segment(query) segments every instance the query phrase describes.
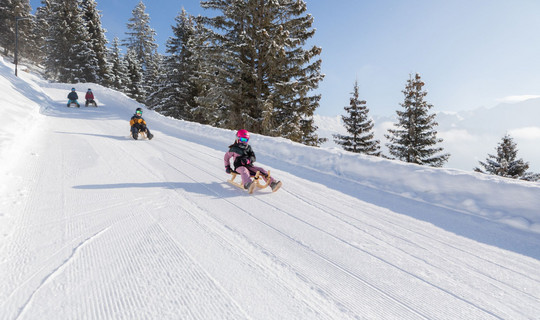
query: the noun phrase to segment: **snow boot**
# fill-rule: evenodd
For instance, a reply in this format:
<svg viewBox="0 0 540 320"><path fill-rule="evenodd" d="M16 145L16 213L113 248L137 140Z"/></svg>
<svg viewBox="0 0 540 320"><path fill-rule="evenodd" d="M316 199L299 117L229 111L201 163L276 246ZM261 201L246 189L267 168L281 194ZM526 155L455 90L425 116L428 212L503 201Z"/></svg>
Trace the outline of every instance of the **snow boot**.
<svg viewBox="0 0 540 320"><path fill-rule="evenodd" d="M133 139L136 140L138 139L138 133L137 132L133 132L132 135Z"/></svg>
<svg viewBox="0 0 540 320"><path fill-rule="evenodd" d="M250 194L253 193L255 187L255 183L252 181L247 182L244 186L244 190L245 188Z"/></svg>
<svg viewBox="0 0 540 320"><path fill-rule="evenodd" d="M270 183L270 187L272 190L272 192L276 192L282 185L282 182L280 181L274 181Z"/></svg>
<svg viewBox="0 0 540 320"><path fill-rule="evenodd" d="M148 132L147 136L148 140L150 140L155 136L149 132Z"/></svg>

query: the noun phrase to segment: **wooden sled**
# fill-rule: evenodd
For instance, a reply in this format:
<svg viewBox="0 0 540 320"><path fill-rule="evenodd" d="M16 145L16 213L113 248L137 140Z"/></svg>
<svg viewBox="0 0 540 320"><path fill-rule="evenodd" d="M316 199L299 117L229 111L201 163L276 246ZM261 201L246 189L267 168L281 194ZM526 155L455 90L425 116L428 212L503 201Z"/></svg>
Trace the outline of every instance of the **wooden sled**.
<svg viewBox="0 0 540 320"><path fill-rule="evenodd" d="M136 140L147 139L146 132L144 131L140 131L139 129L138 135L138 139ZM130 130L129 137L129 138L133 139L133 137L131 132Z"/></svg>
<svg viewBox="0 0 540 320"><path fill-rule="evenodd" d="M263 189L269 186L270 182L270 171L267 171L267 179L266 183L261 175L259 177L260 173L258 170L255 176L253 176L253 183L255 187L250 190L252 194L256 187L258 189ZM232 171L231 175L231 179L230 179L226 181L242 189L244 189L244 187L241 181L240 182L234 181L237 175L240 175L237 173Z"/></svg>

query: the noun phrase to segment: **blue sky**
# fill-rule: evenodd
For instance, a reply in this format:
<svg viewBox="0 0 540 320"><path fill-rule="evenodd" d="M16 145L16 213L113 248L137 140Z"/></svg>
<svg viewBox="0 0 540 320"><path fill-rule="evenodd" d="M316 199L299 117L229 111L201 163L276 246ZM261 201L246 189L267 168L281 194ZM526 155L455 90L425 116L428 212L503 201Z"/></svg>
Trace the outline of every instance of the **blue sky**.
<svg viewBox="0 0 540 320"><path fill-rule="evenodd" d="M359 84L361 98L366 101L372 115L394 115L403 100L402 91L410 74L418 72L426 84L425 89L429 92L425 100L434 105L433 111L456 111L493 106L500 102L527 96L540 95L540 43L538 39L540 31L540 0L453 0L449 1L437 0L307 0L308 13L313 15L317 31L309 44L322 47L322 73L326 75L317 92L322 94L321 105L315 113L328 116L343 114L348 103L356 79ZM177 14L184 8L192 15L211 13L201 8L198 0L184 1L166 0L154 1L146 0L145 4L151 20L149 25L157 31L156 41L162 53L165 49L165 42L172 34L171 27ZM114 37L125 38L125 27L138 0L100 0L97 8L102 11L102 22L110 42ZM31 0L33 9L40 4L40 0Z"/></svg>

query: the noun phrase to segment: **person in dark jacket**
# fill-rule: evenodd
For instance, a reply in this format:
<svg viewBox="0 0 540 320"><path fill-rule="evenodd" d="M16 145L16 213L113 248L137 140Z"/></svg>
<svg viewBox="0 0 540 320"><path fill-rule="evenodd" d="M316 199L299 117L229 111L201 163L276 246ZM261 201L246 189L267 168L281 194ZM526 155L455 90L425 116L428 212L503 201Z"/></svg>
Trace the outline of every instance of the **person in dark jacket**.
<svg viewBox="0 0 540 320"><path fill-rule="evenodd" d="M136 113L132 116L130 120L131 132L133 139L137 140L138 138L139 132L144 132L150 141L153 137L153 133L152 135L147 127L146 121L142 118L142 108L136 108Z"/></svg>
<svg viewBox="0 0 540 320"><path fill-rule="evenodd" d="M86 91L85 100L86 100L85 105L87 108L90 103L91 103L95 105L95 107L97 107L97 103L95 102L93 93L91 89L89 88L87 92Z"/></svg>
<svg viewBox="0 0 540 320"><path fill-rule="evenodd" d="M281 187L282 183L269 176L268 178L268 172L261 167L255 166L256 157L254 152L248 143L250 135L248 131L244 129L237 131L235 142L229 146L229 151L225 153L224 159L225 169L228 174L232 173L233 171L241 175L243 187L251 192L255 186L251 177L255 176L258 170L260 175L266 183L270 182L270 186L273 192L277 191ZM234 170L231 166L231 158L233 161Z"/></svg>
<svg viewBox="0 0 540 320"><path fill-rule="evenodd" d="M67 107L69 107L71 103L73 103L77 104L77 107L80 107L80 105L77 100L78 100L78 96L75 88L72 88L70 93L69 93L67 97L68 99Z"/></svg>

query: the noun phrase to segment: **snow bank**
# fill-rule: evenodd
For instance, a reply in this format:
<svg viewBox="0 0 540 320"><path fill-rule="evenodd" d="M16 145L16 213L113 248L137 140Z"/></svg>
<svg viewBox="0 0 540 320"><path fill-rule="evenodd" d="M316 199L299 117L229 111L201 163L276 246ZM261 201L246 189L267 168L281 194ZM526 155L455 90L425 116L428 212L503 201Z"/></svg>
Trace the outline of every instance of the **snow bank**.
<svg viewBox="0 0 540 320"><path fill-rule="evenodd" d="M281 138L274 138L253 134L250 142L253 146L259 159L264 159L265 163L271 164L275 161L283 161L296 166L318 171L317 173L354 181L360 185L423 202L434 203L446 208L500 222L519 228L540 233L540 183L521 181L454 169L434 168L374 157L356 154L335 148L320 148L310 147ZM205 145L212 148L225 149L234 139L235 131L220 129L194 123L167 118L153 112L147 112L145 117L155 123L159 122L160 129L171 135Z"/></svg>
<svg viewBox="0 0 540 320"><path fill-rule="evenodd" d="M2 112L2 123L0 126L0 160L2 164L0 171L8 171L12 164L17 161L17 152L28 142L42 118L39 112L40 108L40 102L44 102L45 98L32 81L26 81L35 77L27 73L19 66L18 73L19 77L14 76L14 65L5 61L0 55L0 86L2 89L0 96L0 104Z"/></svg>

